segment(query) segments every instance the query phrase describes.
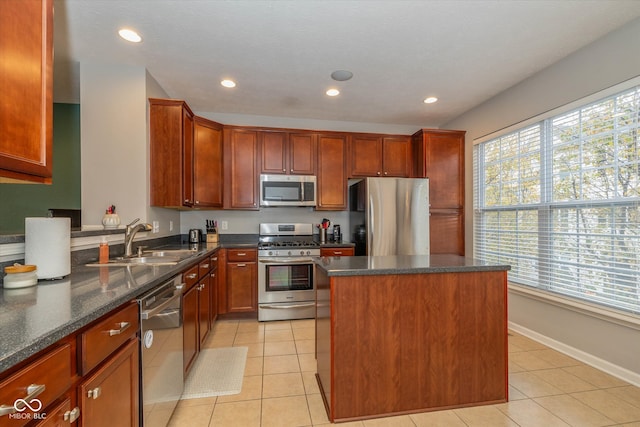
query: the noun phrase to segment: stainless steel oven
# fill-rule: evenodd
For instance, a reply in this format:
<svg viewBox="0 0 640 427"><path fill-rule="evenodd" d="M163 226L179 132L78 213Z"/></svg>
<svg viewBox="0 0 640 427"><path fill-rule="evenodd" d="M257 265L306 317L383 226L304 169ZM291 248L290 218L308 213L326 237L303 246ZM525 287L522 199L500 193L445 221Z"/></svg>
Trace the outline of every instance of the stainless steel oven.
<svg viewBox="0 0 640 427"><path fill-rule="evenodd" d="M260 224L260 239L258 255L258 321L302 319L315 317L314 266L313 257L321 255L318 243L313 240L312 229L312 224Z"/></svg>

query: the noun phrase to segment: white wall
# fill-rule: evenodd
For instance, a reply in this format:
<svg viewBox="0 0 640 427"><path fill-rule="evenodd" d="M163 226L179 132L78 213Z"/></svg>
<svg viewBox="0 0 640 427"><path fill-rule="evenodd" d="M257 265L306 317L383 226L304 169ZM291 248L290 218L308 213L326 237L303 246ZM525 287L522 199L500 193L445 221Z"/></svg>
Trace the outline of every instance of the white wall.
<svg viewBox="0 0 640 427"><path fill-rule="evenodd" d="M166 93L144 67L121 64L109 64L94 62L82 62L80 66L81 126L81 167L82 187L81 192L82 224L100 226L103 214L109 205L114 204L123 226L138 217L145 222L159 221L161 231L157 234L147 233L147 238L175 234L180 227L180 212L166 209L149 207L149 153L148 130L148 97L167 97ZM174 222L174 231L169 230L170 221Z"/></svg>
<svg viewBox="0 0 640 427"><path fill-rule="evenodd" d="M473 242L472 211L473 202L472 169L472 156L473 140L612 86L640 75L640 57L637 53L640 36L640 19L636 19L620 29L609 34L446 124L444 128L466 130L466 204L469 208L466 220L467 254L472 255ZM556 341L576 351L576 356L587 354L602 368L640 384L640 332L636 329L600 318L595 318L534 298L512 292L509 299L509 318L513 325L549 341L552 346Z"/></svg>

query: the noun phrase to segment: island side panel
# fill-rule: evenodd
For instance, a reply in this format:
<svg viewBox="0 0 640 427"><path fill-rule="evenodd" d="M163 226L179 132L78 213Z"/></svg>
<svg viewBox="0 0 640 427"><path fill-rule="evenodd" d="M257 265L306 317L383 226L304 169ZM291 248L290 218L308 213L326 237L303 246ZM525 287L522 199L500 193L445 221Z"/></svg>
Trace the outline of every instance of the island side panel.
<svg viewBox="0 0 640 427"><path fill-rule="evenodd" d="M314 281L316 292L316 348L317 370L317 379L329 418L331 421L331 392L332 388L331 365L331 330L330 283L326 272L316 267L314 277Z"/></svg>
<svg viewBox="0 0 640 427"><path fill-rule="evenodd" d="M449 273L331 277L331 361L329 365L331 382L331 420L345 420L468 405L482 402L505 401L506 363L505 359L506 317L505 295L489 277L496 274L502 280L503 272L482 272L478 273ZM491 312L502 312L498 320L486 316L487 307L494 307ZM483 319L497 324L482 325ZM499 393L495 384L502 384Z"/></svg>

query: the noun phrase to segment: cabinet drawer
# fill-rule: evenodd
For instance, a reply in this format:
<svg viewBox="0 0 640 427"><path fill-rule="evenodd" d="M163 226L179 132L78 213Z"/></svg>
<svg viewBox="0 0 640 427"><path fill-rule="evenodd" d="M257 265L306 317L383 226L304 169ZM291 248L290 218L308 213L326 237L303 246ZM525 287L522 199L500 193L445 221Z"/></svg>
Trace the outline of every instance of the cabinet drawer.
<svg viewBox="0 0 640 427"><path fill-rule="evenodd" d="M353 256L354 254L354 248L352 247L347 247L343 248L322 248L321 251L321 256Z"/></svg>
<svg viewBox="0 0 640 427"><path fill-rule="evenodd" d="M211 264L210 257L202 261L198 264L198 269L199 277L201 278L208 274L211 268Z"/></svg>
<svg viewBox="0 0 640 427"><path fill-rule="evenodd" d="M132 303L126 307L108 316L80 336L81 346L81 372L84 376L128 340L137 333L139 326L139 321L138 304Z"/></svg>
<svg viewBox="0 0 640 427"><path fill-rule="evenodd" d="M185 287L183 288L183 292L185 292L189 289L198 281L199 277L199 265L195 265L188 270L183 273L183 282L185 283Z"/></svg>
<svg viewBox="0 0 640 427"><path fill-rule="evenodd" d="M32 406L39 405L32 400L38 399L42 403L41 410L34 413L27 407L23 414L31 414L31 419L22 418L12 419L9 414L0 416L0 426L21 426L32 420L35 414L45 412L45 408L68 390L71 384L71 347L68 343L62 346L52 350L35 361L0 383L0 413L13 410L16 399L22 399Z"/></svg>
<svg viewBox="0 0 640 427"><path fill-rule="evenodd" d="M253 261L257 260L257 249L227 249L227 260L230 262L234 262Z"/></svg>

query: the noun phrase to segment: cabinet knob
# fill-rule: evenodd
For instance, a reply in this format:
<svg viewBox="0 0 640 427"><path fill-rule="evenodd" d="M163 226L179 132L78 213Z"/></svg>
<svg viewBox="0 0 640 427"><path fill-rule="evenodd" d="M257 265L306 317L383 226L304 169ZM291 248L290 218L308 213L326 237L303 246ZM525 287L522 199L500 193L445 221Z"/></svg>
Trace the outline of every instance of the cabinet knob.
<svg viewBox="0 0 640 427"><path fill-rule="evenodd" d="M284 172L286 172L286 169L284 168L281 170Z"/></svg>
<svg viewBox="0 0 640 427"><path fill-rule="evenodd" d="M378 170L377 175L380 176L381 174L380 170L379 172Z"/></svg>
<svg viewBox="0 0 640 427"><path fill-rule="evenodd" d="M67 422L72 423L76 421L79 417L80 413L80 409L76 406L73 410L67 411L64 413L63 417L64 421L69 421Z"/></svg>
<svg viewBox="0 0 640 427"><path fill-rule="evenodd" d="M195 204L199 204L199 201L197 200L196 199Z"/></svg>
<svg viewBox="0 0 640 427"><path fill-rule="evenodd" d="M93 389L88 391L87 393L87 397L94 400L98 398L101 394L101 388L99 387L97 387Z"/></svg>
<svg viewBox="0 0 640 427"><path fill-rule="evenodd" d="M385 176L388 175L388 172L385 171L384 174Z"/></svg>

